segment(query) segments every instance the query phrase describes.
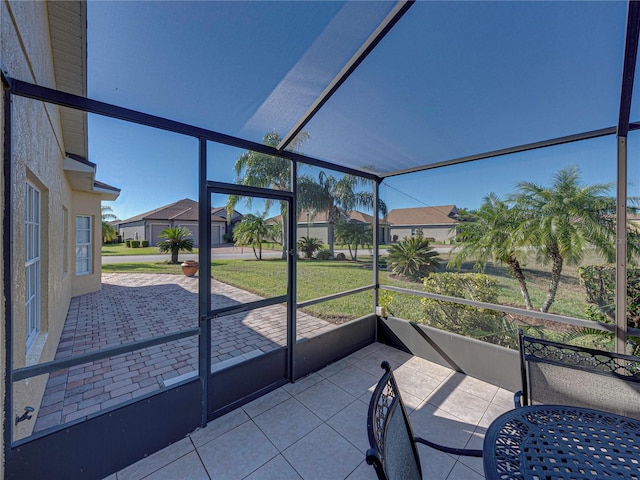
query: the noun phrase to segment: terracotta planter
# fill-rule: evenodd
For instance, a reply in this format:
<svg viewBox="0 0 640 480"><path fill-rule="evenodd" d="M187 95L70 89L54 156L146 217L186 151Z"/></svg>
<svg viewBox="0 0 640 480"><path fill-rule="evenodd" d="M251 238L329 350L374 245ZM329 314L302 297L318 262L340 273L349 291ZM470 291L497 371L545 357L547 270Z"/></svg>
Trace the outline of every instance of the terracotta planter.
<svg viewBox="0 0 640 480"><path fill-rule="evenodd" d="M181 265L182 270L185 276L191 277L195 275L197 273L199 266L198 262L194 260L185 260Z"/></svg>

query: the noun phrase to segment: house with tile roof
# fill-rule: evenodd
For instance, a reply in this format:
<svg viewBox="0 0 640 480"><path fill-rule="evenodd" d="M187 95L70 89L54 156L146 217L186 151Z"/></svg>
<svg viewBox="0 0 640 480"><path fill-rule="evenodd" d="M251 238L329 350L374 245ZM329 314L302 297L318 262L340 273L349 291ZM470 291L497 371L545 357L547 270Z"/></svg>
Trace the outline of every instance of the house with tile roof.
<svg viewBox="0 0 640 480"><path fill-rule="evenodd" d="M198 247L199 230L198 225L198 202L191 199L187 198L172 203L115 223L118 234L123 240L131 239L136 240L148 240L150 246L157 246L161 239L159 235L165 228L184 227L191 231L195 246ZM236 210L228 223L227 220L227 210L224 206L211 209L211 246L226 243L225 236L230 239L235 226L243 217Z"/></svg>
<svg viewBox="0 0 640 480"><path fill-rule="evenodd" d="M328 214L326 211L316 212L315 213L310 210L301 210L299 214L297 225L297 239L306 236L320 239L325 245L328 241ZM373 224L373 216L367 214L353 209L351 212L342 211L342 219L347 221L361 223ZM282 222L282 216L278 215L267 220L268 223Z"/></svg>
<svg viewBox="0 0 640 480"><path fill-rule="evenodd" d="M384 233L381 239L381 243L396 242L408 237L415 236L422 228L422 235L426 238L432 238L437 242L448 242L455 234L455 228L458 223L459 212L455 205L443 205L445 206L422 207L394 209L388 212L383 229Z"/></svg>

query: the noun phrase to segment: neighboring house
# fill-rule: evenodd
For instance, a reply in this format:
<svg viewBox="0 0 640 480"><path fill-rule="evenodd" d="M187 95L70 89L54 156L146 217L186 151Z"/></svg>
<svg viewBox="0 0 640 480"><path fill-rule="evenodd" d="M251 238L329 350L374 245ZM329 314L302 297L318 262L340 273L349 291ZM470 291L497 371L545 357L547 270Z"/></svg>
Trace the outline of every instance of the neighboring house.
<svg viewBox="0 0 640 480"><path fill-rule="evenodd" d="M135 216L128 219L117 221L115 226L123 240L131 239L136 240L148 240L150 246L157 246L161 239L160 234L165 228L184 227L191 231L195 246L198 247L198 202L187 198ZM211 209L211 246L218 245L226 242L225 233L230 240L235 225L243 218L236 210L228 223L226 207L217 207Z"/></svg>
<svg viewBox="0 0 640 480"><path fill-rule="evenodd" d="M2 231L3 236L10 235L13 241L11 302L13 318L12 367L17 368L49 361L54 358L72 297L99 290L101 285L101 201L117 199L120 190L96 180L96 165L88 161L87 114L32 100L13 96L12 105L11 213L12 217L11 231ZM2 40L0 44L0 64L10 77L86 97L86 4L79 2L2 2L0 9ZM4 412L10 418L23 413L25 405L36 407L36 417L48 375L40 375L14 384L13 411ZM22 422L16 428L17 439L29 435L35 422ZM0 361L5 362L3 337ZM3 132L1 148L8 144ZM2 362L2 375L6 375L6 364ZM10 258L5 250L2 263Z"/></svg>
<svg viewBox="0 0 640 480"><path fill-rule="evenodd" d="M309 210L304 210L299 213L297 225L297 238L306 237L317 238L326 244L328 241L328 216L326 211L313 213ZM365 213L353 210L348 215L346 211L341 211L342 220L354 222L373 224L373 217ZM282 222L282 216L278 215L267 220L268 223Z"/></svg>
<svg viewBox="0 0 640 480"><path fill-rule="evenodd" d="M422 235L426 238L432 238L437 242L448 242L455 234L455 228L458 223L459 212L455 205L444 205L446 206L423 207L412 208L394 209L389 212L385 218L385 221L388 225L384 227L386 231L381 240L381 243L400 241L408 237L415 236L422 228Z"/></svg>
<svg viewBox="0 0 640 480"><path fill-rule="evenodd" d="M445 206L410 208L391 210L385 218L379 222L379 231L378 242L382 244L400 240L417 234L421 228L424 237L433 239L438 242L448 242L454 235L459 213L454 204ZM326 244L328 240L327 232L328 224L327 212L318 212L313 215L312 211L303 210L299 214L297 226L297 238L307 236L319 239ZM373 225L373 216L353 209L348 215L344 210L342 214L342 219L352 222L358 222ZM268 220L270 222L281 222L283 218L279 215Z"/></svg>

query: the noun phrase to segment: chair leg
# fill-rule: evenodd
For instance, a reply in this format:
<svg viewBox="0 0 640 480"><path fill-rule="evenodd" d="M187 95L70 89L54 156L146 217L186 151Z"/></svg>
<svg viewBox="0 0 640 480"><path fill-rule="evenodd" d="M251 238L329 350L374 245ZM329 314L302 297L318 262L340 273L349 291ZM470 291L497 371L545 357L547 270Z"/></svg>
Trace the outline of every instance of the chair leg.
<svg viewBox="0 0 640 480"><path fill-rule="evenodd" d="M468 456L475 457L482 457L482 450L466 449L459 449L440 445L417 436L414 438L417 443L423 444L440 451L451 454L456 455Z"/></svg>

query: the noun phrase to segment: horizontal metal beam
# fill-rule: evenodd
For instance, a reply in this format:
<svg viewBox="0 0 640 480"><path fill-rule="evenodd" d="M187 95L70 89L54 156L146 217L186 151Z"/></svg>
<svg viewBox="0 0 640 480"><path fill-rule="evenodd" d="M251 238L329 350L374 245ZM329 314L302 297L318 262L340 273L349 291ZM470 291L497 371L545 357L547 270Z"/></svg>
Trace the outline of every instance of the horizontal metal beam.
<svg viewBox="0 0 640 480"><path fill-rule="evenodd" d="M284 137L277 147L278 152L282 152L288 146L322 107L333 95L365 59L403 16L413 4L415 0L399 1L375 30L345 65L293 127Z"/></svg>
<svg viewBox="0 0 640 480"><path fill-rule="evenodd" d="M252 196L277 200L293 200L293 192L284 190L275 190L257 187L254 187L237 184L232 184L220 182L208 181L206 186L210 190L215 190L213 193L244 196Z"/></svg>
<svg viewBox="0 0 640 480"><path fill-rule="evenodd" d="M16 79L8 78L10 91L16 95L100 115L177 133L197 138L201 138L218 143L280 157L308 164L370 179L378 179L376 174L335 164L296 153L284 151L280 152L274 147L228 135L176 121L99 101L36 85Z"/></svg>
<svg viewBox="0 0 640 480"><path fill-rule="evenodd" d="M590 139L598 138L604 136L616 134L616 127L610 127L602 129L536 142L521 145L468 156L427 164L417 167L395 171L380 175L381 178L385 178L437 168L464 163L532 150ZM632 124L630 129L639 129L638 124Z"/></svg>
<svg viewBox="0 0 640 480"><path fill-rule="evenodd" d="M203 319L206 320L210 320L229 315L257 309L279 304L286 303L288 299L287 295L280 296L237 305L219 308L214 310Z"/></svg>
<svg viewBox="0 0 640 480"><path fill-rule="evenodd" d="M59 370L119 355L173 341L198 335L200 329L195 328L161 336L145 340L138 341L115 347L108 348L93 352L62 359L55 360L14 370L11 374L11 380L14 382L37 376L47 374Z"/></svg>
<svg viewBox="0 0 640 480"><path fill-rule="evenodd" d="M336 299L351 295L362 292L374 289L376 285L368 285L370 286L359 287L359 288L330 295L303 302L298 303L296 306L298 309L303 308L317 304Z"/></svg>
<svg viewBox="0 0 640 480"><path fill-rule="evenodd" d="M545 313L539 311L481 302L443 295L435 294L397 287L380 285L380 289L427 298L480 308L498 311L539 319L586 328L591 328L615 333L616 326L612 324L608 324L587 320L578 319L561 315ZM636 336L640 336L640 329L632 328L628 328L628 334Z"/></svg>

